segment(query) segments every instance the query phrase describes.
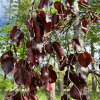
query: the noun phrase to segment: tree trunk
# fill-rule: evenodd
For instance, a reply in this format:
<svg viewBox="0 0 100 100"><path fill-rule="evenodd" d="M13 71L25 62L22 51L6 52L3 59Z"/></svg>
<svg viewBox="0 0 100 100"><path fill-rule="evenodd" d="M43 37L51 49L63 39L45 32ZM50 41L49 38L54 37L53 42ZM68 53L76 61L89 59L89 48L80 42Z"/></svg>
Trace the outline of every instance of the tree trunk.
<svg viewBox="0 0 100 100"><path fill-rule="evenodd" d="M94 75L93 73L92 80L92 91L96 91L96 80ZM94 46L93 48L94 44L92 38L91 41L91 56L94 57ZM94 65L94 63L92 63L92 70L95 70Z"/></svg>
<svg viewBox="0 0 100 100"><path fill-rule="evenodd" d="M74 29L74 36L79 39L79 40L81 47L79 46L77 44L76 49L78 54L76 56L78 56L79 53L81 52L81 53L83 52L84 44L83 44L83 35L82 35L82 29L81 29L81 20L80 20L79 8L78 8L78 0L74 0L73 4L72 5L75 14L75 16L74 15L72 19L76 22L74 23L73 28ZM86 82L87 82L87 73L88 73L88 69L81 66L80 66L80 64L78 63L78 60L76 64L76 69L78 74L79 72L82 73L86 77ZM88 87L86 87L84 88L83 93L85 95L89 98L89 90ZM82 48L81 47L82 47Z"/></svg>
<svg viewBox="0 0 100 100"><path fill-rule="evenodd" d="M60 95L64 94L63 93L63 81L62 72L59 72L59 80L60 78L59 83Z"/></svg>

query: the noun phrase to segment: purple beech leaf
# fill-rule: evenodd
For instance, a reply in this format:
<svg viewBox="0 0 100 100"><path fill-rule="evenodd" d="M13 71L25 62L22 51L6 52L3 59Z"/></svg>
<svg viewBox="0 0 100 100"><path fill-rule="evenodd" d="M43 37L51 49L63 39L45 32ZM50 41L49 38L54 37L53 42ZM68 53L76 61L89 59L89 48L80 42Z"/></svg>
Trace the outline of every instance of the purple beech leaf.
<svg viewBox="0 0 100 100"><path fill-rule="evenodd" d="M49 82L50 78L50 74L48 68L45 66L44 65L42 69L41 67L41 77L40 75L42 83Z"/></svg>
<svg viewBox="0 0 100 100"><path fill-rule="evenodd" d="M37 90L36 86L32 81L29 87L30 93L35 94L36 94Z"/></svg>
<svg viewBox="0 0 100 100"><path fill-rule="evenodd" d="M42 27L41 26L42 24L38 22L36 23L36 22L34 22L34 26L35 28L34 28L34 31L35 31L35 40L36 40L36 42L41 42L41 39L42 39L41 33L40 30ZM41 24L41 25L38 26L37 24ZM40 27L39 27L40 26Z"/></svg>
<svg viewBox="0 0 100 100"><path fill-rule="evenodd" d="M17 61L13 56L14 66L10 73L12 73L14 75L18 69L18 65Z"/></svg>
<svg viewBox="0 0 100 100"><path fill-rule="evenodd" d="M81 46L78 38L73 37L72 41L73 41L80 46Z"/></svg>
<svg viewBox="0 0 100 100"><path fill-rule="evenodd" d="M52 42L48 42L45 46L45 49L48 54L51 54L53 51L52 45L53 46Z"/></svg>
<svg viewBox="0 0 100 100"><path fill-rule="evenodd" d="M26 43L26 47L29 48L32 46L32 41L27 41Z"/></svg>
<svg viewBox="0 0 100 100"><path fill-rule="evenodd" d="M29 100L29 96L28 98L27 93L25 93L24 98L25 100Z"/></svg>
<svg viewBox="0 0 100 100"><path fill-rule="evenodd" d="M24 37L24 36L23 32L19 29L17 29L17 25L16 27L15 25L11 31L9 37L10 35L10 38L13 42L20 43L20 42Z"/></svg>
<svg viewBox="0 0 100 100"><path fill-rule="evenodd" d="M98 18L96 17L94 12L90 12L91 20L92 23L95 23L96 22Z"/></svg>
<svg viewBox="0 0 100 100"><path fill-rule="evenodd" d="M72 47L76 52L76 46L74 42L72 40Z"/></svg>
<svg viewBox="0 0 100 100"><path fill-rule="evenodd" d="M27 87L30 86L32 80L31 73L30 71L26 70L25 75L25 81L24 85Z"/></svg>
<svg viewBox="0 0 100 100"><path fill-rule="evenodd" d="M50 93L52 89L50 84L51 83L47 82L43 84L46 90L48 90Z"/></svg>
<svg viewBox="0 0 100 100"><path fill-rule="evenodd" d="M57 75L55 71L50 69L49 68L50 77L50 81L48 82L53 83L56 81L57 77Z"/></svg>
<svg viewBox="0 0 100 100"><path fill-rule="evenodd" d="M53 27L55 23L56 25L59 21L59 15L55 14L53 14L51 18L52 20L52 25Z"/></svg>
<svg viewBox="0 0 100 100"><path fill-rule="evenodd" d="M47 6L49 0L41 0L38 6L38 9L41 9L45 6Z"/></svg>
<svg viewBox="0 0 100 100"><path fill-rule="evenodd" d="M25 83L25 70L23 68L19 68L15 74L14 75L14 79L17 85L21 85Z"/></svg>
<svg viewBox="0 0 100 100"><path fill-rule="evenodd" d="M61 96L61 100L70 100L67 95L68 94L63 94L65 95Z"/></svg>
<svg viewBox="0 0 100 100"><path fill-rule="evenodd" d="M31 63L35 65L36 64L35 57L35 53L32 49L31 47L29 48L28 49L28 59L29 59Z"/></svg>
<svg viewBox="0 0 100 100"><path fill-rule="evenodd" d="M68 63L74 65L76 64L76 57L72 54L71 53L68 57Z"/></svg>
<svg viewBox="0 0 100 100"><path fill-rule="evenodd" d="M32 94L30 94L31 100L38 100L38 97L36 95Z"/></svg>
<svg viewBox="0 0 100 100"><path fill-rule="evenodd" d="M74 99L78 99L81 95L78 89L73 85L70 90L70 96Z"/></svg>
<svg viewBox="0 0 100 100"><path fill-rule="evenodd" d="M65 12L64 6L60 1L56 1L54 4L55 9L57 9L59 15L60 14L61 14Z"/></svg>
<svg viewBox="0 0 100 100"><path fill-rule="evenodd" d="M80 65L84 67L87 67L90 63L92 61L92 57L91 56L88 52L84 52L84 53L79 54L78 59Z"/></svg>
<svg viewBox="0 0 100 100"><path fill-rule="evenodd" d="M87 25L89 25L89 22L88 17L84 16L82 18L82 26L83 28L82 29L84 33L87 33Z"/></svg>
<svg viewBox="0 0 100 100"><path fill-rule="evenodd" d="M51 65L49 65L49 70L53 70L53 66Z"/></svg>
<svg viewBox="0 0 100 100"><path fill-rule="evenodd" d="M70 0L66 0L66 5L68 8L72 5L70 3L71 1Z"/></svg>
<svg viewBox="0 0 100 100"><path fill-rule="evenodd" d="M24 100L23 97L23 96L19 91L14 97L13 95L13 100Z"/></svg>
<svg viewBox="0 0 100 100"><path fill-rule="evenodd" d="M8 52L4 53L1 57L1 67L3 71L7 74L13 70L14 69L17 68L17 62L15 58L13 56L12 51L9 50ZM17 70L18 69L16 69L16 70Z"/></svg>
<svg viewBox="0 0 100 100"><path fill-rule="evenodd" d="M63 56L63 51L60 44L57 42L53 42L53 48L57 55L59 60L61 60Z"/></svg>
<svg viewBox="0 0 100 100"><path fill-rule="evenodd" d="M14 36L17 31L17 26L14 26L12 30L11 31L9 36L11 40L12 40Z"/></svg>
<svg viewBox="0 0 100 100"><path fill-rule="evenodd" d="M36 11L37 15L37 18L36 19L38 23L38 28L39 26L39 25L43 26L39 29L41 29L41 32L40 32L42 35L43 37L44 31L46 32L50 32L51 29L52 31L52 22L50 21L45 20L48 19L48 15L45 14L44 11ZM51 19L50 18L50 20L51 20ZM39 23L40 23L40 24L39 24Z"/></svg>

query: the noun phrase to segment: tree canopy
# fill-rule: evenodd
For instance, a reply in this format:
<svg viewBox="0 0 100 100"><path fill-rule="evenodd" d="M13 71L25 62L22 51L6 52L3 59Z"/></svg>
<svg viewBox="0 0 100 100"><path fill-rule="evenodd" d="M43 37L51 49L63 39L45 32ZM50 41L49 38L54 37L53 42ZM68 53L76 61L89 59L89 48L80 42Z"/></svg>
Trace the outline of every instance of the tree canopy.
<svg viewBox="0 0 100 100"><path fill-rule="evenodd" d="M20 90L17 94L15 90L8 92L7 93L4 99L5 100L18 100L16 99L23 100L38 100L38 97L35 95L37 91L37 87L41 88L43 86L45 89L47 93L52 91L51 84L57 81L57 74L55 70L54 71L54 66L49 64L50 57L54 57L59 60L58 61L59 65L59 70L61 71L65 70L65 74L63 78L64 84L67 88L72 83L73 85L69 91L70 95L73 99L82 100L89 100L89 99L86 94L85 96L83 93L84 88L89 86L88 85L86 79L86 77L80 71L77 67L77 62L80 66L80 68L87 68L90 63L98 62L99 61L94 58L93 58L89 52L87 52L81 41L87 42L87 40L92 39L94 43L99 43L100 37L100 29L97 27L100 22L100 15L99 11L100 7L99 8L100 1L98 1L94 4L95 1L91 1L89 2L86 0L65 0L57 1L59 0L54 0L54 2L51 0L40 0L40 3L38 0L34 0L30 2L26 0L19 0L17 1L18 5L12 5L14 6L13 11L16 10L18 11L10 16L10 25L6 26L0 30L1 32L8 33L4 36L0 36L1 40L5 41L7 42L1 43L1 46L6 44L6 51L3 50L1 58L1 67L5 74L7 74L12 73L14 79L16 83L20 88L23 84L26 90L23 96ZM61 100L69 100L68 95L68 93L61 95ZM98 71L94 71L89 69L86 74L93 73L97 75L100 76L100 74ZM53 100L53 99L49 94L47 100ZM75 70L75 67L79 72L78 74ZM44 62L46 58L46 65ZM15 16L15 19L13 19L13 16ZM100 67L100 63L98 67L99 69ZM46 56L50 55L49 58ZM81 34L80 38L78 36ZM84 37L80 39L83 35ZM27 93L27 89L29 90ZM42 67L39 66L42 65ZM38 70L39 68L40 72ZM99 52L97 49L96 50Z"/></svg>

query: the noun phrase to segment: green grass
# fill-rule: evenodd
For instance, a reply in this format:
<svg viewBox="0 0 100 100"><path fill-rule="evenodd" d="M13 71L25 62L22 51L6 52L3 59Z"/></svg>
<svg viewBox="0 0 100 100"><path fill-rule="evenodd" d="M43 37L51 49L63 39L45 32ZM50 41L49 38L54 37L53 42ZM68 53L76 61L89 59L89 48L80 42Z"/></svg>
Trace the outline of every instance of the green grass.
<svg viewBox="0 0 100 100"><path fill-rule="evenodd" d="M46 100L47 98L47 96L45 95L47 95L45 91L43 90L38 90L37 94L36 94L38 98L38 100ZM96 96L97 98L97 95L100 93L95 92L91 92L90 95L91 100L95 100ZM6 92L4 93L0 92L0 100L4 100L4 99ZM56 92L56 99L54 100L61 100L61 96L60 96L59 92ZM68 98L69 96L70 100L75 100L71 98L70 97L70 95L69 94ZM97 100L100 100L100 96L96 99Z"/></svg>

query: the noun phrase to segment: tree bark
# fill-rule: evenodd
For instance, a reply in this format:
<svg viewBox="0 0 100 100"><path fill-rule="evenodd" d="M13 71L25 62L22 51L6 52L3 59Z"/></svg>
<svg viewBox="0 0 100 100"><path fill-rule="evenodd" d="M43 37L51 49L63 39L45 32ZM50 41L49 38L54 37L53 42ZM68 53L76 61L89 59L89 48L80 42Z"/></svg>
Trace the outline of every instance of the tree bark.
<svg viewBox="0 0 100 100"><path fill-rule="evenodd" d="M78 4L78 0L74 0L72 5L75 15L76 16L71 16L74 18L72 18L74 21L75 22L73 26L74 32L74 36L79 39L79 40L81 47L77 45L76 48L77 53L76 56L78 56L78 54L83 52L84 45L83 40L82 30L81 27L81 23L79 11ZM83 74L86 78L86 83L87 81L87 77L88 69L81 66L80 65L77 60L76 67L77 73L79 73L79 72ZM89 99L89 91L88 87L85 87L83 91L83 95L86 95Z"/></svg>
<svg viewBox="0 0 100 100"><path fill-rule="evenodd" d="M59 72L59 77L60 81L59 79L59 85L60 95L64 94L63 93L63 81L62 72Z"/></svg>
<svg viewBox="0 0 100 100"><path fill-rule="evenodd" d="M96 80L94 75L93 73L92 80L92 91L96 91ZM94 46L93 48L94 44L92 38L91 41L91 56L94 57ZM92 63L92 70L95 70L94 65L94 63Z"/></svg>

